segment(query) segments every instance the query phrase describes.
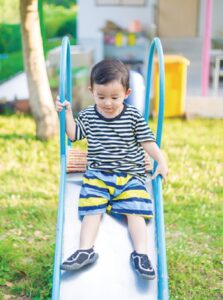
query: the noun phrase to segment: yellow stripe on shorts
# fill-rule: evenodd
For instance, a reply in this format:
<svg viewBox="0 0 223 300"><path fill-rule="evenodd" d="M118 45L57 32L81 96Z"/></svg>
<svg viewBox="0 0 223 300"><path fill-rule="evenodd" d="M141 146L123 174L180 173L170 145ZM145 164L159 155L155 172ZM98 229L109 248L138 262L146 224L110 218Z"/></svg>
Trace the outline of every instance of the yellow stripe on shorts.
<svg viewBox="0 0 223 300"><path fill-rule="evenodd" d="M96 206L105 204L109 201L107 199L98 197L90 197L88 198L80 198L79 201L79 207Z"/></svg>
<svg viewBox="0 0 223 300"><path fill-rule="evenodd" d="M139 198L148 199L148 195L149 196L147 192L143 190L127 190L129 191L125 191L113 199L114 201L117 200L121 199L124 200L131 198Z"/></svg>
<svg viewBox="0 0 223 300"><path fill-rule="evenodd" d="M126 185L129 180L133 177L132 175L128 175L124 177L122 176L117 176L116 185L122 186Z"/></svg>
<svg viewBox="0 0 223 300"><path fill-rule="evenodd" d="M89 178L91 179L89 179L84 177L83 179L83 183L87 184L92 185L93 189L95 186L98 187L104 188L108 189L110 194L113 195L115 191L115 188L111 186L109 186L109 183L107 184L101 180L99 179L94 178L96 179Z"/></svg>
<svg viewBox="0 0 223 300"><path fill-rule="evenodd" d="M107 185L102 181L98 179L94 179L90 178L90 179L84 177L83 179L83 183L91 185L94 187L96 186L99 187L103 188L107 188Z"/></svg>

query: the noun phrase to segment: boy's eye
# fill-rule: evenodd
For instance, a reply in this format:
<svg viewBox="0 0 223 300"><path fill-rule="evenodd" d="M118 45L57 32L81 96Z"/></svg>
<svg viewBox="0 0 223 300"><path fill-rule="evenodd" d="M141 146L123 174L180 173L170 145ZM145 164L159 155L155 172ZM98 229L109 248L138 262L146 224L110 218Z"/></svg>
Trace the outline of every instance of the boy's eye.
<svg viewBox="0 0 223 300"><path fill-rule="evenodd" d="M103 100L105 98L101 96L98 96L100 97L98 98Z"/></svg>
<svg viewBox="0 0 223 300"><path fill-rule="evenodd" d="M113 100L117 100L119 98L117 97L112 97Z"/></svg>

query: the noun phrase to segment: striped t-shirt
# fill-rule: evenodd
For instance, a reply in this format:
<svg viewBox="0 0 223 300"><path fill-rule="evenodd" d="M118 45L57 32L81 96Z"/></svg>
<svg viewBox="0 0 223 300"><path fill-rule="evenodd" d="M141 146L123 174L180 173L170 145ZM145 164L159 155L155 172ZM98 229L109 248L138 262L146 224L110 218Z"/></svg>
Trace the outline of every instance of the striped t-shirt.
<svg viewBox="0 0 223 300"><path fill-rule="evenodd" d="M110 171L115 173L122 172L130 174L145 182L145 153L140 143L146 141L155 141L154 135L150 129L142 116L135 107L124 104L124 108L120 114L114 118L104 118L97 110L96 105L90 106L79 113L79 114L75 121L76 123L76 135L75 140L87 138L88 144L88 170Z"/></svg>

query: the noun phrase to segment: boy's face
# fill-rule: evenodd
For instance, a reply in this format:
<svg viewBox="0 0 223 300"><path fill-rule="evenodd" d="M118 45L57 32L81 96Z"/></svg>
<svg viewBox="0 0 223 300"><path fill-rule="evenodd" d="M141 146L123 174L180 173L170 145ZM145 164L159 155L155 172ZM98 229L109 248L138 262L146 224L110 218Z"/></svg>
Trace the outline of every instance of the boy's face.
<svg viewBox="0 0 223 300"><path fill-rule="evenodd" d="M128 96L131 92L131 89L126 90L123 86L119 81L113 81L104 85L98 84L94 84L92 89L91 87L88 89L92 92L97 108L97 110L104 116L108 118L112 118L115 117L120 114L123 108L123 103L124 101Z"/></svg>

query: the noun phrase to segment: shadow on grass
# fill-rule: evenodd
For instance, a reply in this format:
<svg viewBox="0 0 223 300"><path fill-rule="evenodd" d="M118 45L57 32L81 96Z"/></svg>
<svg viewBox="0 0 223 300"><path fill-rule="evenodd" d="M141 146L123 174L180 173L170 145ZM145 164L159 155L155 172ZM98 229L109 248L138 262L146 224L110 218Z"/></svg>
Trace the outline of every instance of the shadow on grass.
<svg viewBox="0 0 223 300"><path fill-rule="evenodd" d="M31 134L19 134L14 133L10 134L0 134L0 139L7 140L16 140L14 139L23 140L37 140L36 136L35 136Z"/></svg>

